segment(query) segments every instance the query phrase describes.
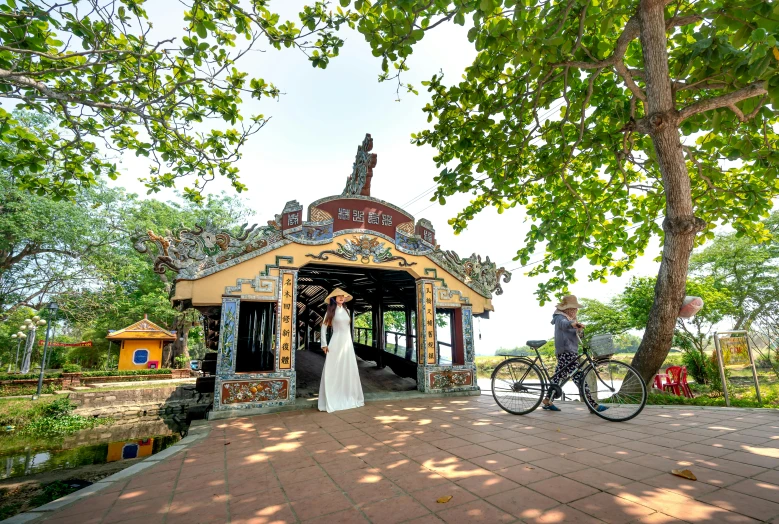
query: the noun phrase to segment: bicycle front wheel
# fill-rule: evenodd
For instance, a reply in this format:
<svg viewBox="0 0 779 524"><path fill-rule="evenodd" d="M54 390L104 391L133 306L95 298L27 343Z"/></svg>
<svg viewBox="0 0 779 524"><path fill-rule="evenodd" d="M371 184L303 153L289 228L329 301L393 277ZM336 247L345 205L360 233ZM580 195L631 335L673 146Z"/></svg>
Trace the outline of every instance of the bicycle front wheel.
<svg viewBox="0 0 779 524"><path fill-rule="evenodd" d="M645 383L636 370L627 364L614 360L601 360L593 363L584 373L582 388L588 386L590 394L584 394L584 399L591 412L606 420L620 422L632 419L642 411L646 403L647 397L647 391ZM599 405L608 408L598 412Z"/></svg>
<svg viewBox="0 0 779 524"><path fill-rule="evenodd" d="M519 358L506 360L498 365L491 375L492 394L497 404L504 410L511 414L522 415L529 413L536 409L542 401L545 389L545 383L540 369L531 360Z"/></svg>

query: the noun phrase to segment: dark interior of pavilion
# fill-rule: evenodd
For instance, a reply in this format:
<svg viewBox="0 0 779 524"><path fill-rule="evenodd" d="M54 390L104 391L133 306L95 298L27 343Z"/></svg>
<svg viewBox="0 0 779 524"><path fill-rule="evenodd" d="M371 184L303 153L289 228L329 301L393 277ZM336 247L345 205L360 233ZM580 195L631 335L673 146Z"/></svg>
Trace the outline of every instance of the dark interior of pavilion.
<svg viewBox="0 0 779 524"><path fill-rule="evenodd" d="M354 297L347 306L352 314L354 328L353 337L364 392L393 390L391 391L416 390L415 308L416 298L416 282L407 272L354 267L311 264L300 269L298 275L298 299L297 310L299 348L306 348L296 354L298 397L316 396L324 360L319 336L322 321L326 311L325 298L335 288L342 288ZM395 325L386 326L386 320Z"/></svg>
<svg viewBox="0 0 779 524"><path fill-rule="evenodd" d="M416 389L417 369L416 326L416 281L406 271L335 265L309 264L299 269L298 276L296 375L298 397L307 398L317 396L325 356L321 349L320 329L326 310L325 299L335 287L343 289L354 297L347 305L352 315L353 339L364 393L384 391L404 391ZM274 343L276 335L276 303L243 301L239 310L238 337L236 348L236 373L256 373L272 371L274 367ZM438 309L436 313L436 340L440 364L460 364L463 357L462 348L452 346L458 337L454 327L458 321L452 309ZM213 376L216 361L207 354L207 369ZM207 324L215 319L206 317L206 332L212 331ZM214 310L211 316L218 318L218 310ZM209 386L203 381L202 388Z"/></svg>

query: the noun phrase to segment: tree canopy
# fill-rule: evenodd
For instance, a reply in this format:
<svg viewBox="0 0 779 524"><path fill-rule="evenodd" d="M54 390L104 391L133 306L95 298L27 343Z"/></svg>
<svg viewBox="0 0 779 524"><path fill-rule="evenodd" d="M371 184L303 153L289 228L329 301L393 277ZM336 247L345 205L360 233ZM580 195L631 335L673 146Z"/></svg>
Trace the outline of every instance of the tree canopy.
<svg viewBox="0 0 779 524"><path fill-rule="evenodd" d="M293 47L305 52L314 67L325 67L344 42L332 32L348 19L328 11L326 2L316 2L302 10L299 23L284 21L267 7L268 1L254 1L247 4L216 0L190 0L180 2L183 34L174 33L175 21L159 24L154 32L143 0L94 0L59 2L44 0L1 0L0 11L0 99L53 118L57 124L42 134L33 133L7 110L0 107L0 140L16 147L0 150L0 166L10 169L19 188L59 197L76 198L78 188L95 184L102 173L114 179L119 174L116 157L105 152L131 152L150 159L150 172L144 181L151 192L174 186L178 178L195 177L184 190L184 196L198 202L205 184L216 177L226 177L237 191L244 190L235 163L248 139L264 126L268 118L261 114L245 116L240 108L245 98L277 98L281 90L263 78L252 78L238 67L247 54L263 45L278 49Z"/></svg>
<svg viewBox="0 0 779 524"><path fill-rule="evenodd" d="M522 205L532 224L516 256L525 265L541 250L545 251L529 275L549 275L536 292L541 303L565 292L578 279L573 265L584 258L593 266L587 278L602 281L630 270L654 237L663 240L663 254L644 339L633 363L648 380L667 354L684 292L689 256L693 246L713 237L716 223L729 223L739 234L762 240L768 236L760 221L771 210L773 197L779 192L776 105L779 101L779 5L759 0L573 0L533 2L510 0L368 2L361 0L352 3L359 16L358 28L382 63L383 79L402 78L415 45L446 23L468 26L467 37L478 53L462 78L450 83L439 73L424 83L432 97L424 109L433 127L412 134L414 143L433 146L440 171L435 197L443 204L451 194L473 193L473 201L450 222L456 232L464 229L477 213L488 207L503 210Z"/></svg>

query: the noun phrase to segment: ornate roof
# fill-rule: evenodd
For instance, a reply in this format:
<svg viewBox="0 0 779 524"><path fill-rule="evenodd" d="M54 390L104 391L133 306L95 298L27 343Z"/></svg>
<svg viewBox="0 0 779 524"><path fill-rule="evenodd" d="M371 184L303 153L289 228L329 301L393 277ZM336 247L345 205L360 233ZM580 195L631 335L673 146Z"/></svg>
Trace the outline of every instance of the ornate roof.
<svg viewBox="0 0 779 524"><path fill-rule="evenodd" d="M151 339L160 340L175 340L176 336L172 333L162 328L149 320L145 318L123 329L111 333L105 338L111 340Z"/></svg>
<svg viewBox="0 0 779 524"><path fill-rule="evenodd" d="M317 260L328 260L328 256L351 260L372 260L376 263L400 260L401 267L405 267L402 254L426 257L486 299L503 292L501 282L509 283L512 273L475 253L465 258L450 250L442 250L436 241L433 224L424 218L417 220L403 209L370 196L370 182L377 155L372 153L373 141L369 133L358 150L352 173L342 194L319 199L309 205L307 221L303 216L303 207L296 201L288 202L280 215L276 215L266 226L242 226L239 232L230 232L201 226L158 235L151 231L135 236L135 249L152 257L155 270L160 273L171 270L177 273L176 280L196 280L292 243L310 246L318 246L336 243L339 248L306 255Z"/></svg>

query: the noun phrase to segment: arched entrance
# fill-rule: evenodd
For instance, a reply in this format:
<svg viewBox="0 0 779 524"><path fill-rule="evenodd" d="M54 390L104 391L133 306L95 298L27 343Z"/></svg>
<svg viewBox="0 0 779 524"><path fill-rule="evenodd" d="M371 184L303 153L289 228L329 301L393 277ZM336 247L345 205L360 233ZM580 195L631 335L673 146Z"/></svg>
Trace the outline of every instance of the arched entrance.
<svg viewBox="0 0 779 524"><path fill-rule="evenodd" d="M208 349L215 350L214 411L218 417L238 410L275 408L293 404L297 398L296 355L318 346L318 330L324 311L323 298L335 287L345 288L356 297L352 304L355 314L371 312L370 329L355 330L354 337L357 355L381 369L390 368L398 377L413 378L419 391L430 393L478 393L474 363L473 316L487 317L492 308L492 293L502 294L501 283L510 281L510 273L478 255L463 258L436 245L434 225L424 219L417 219L398 207L370 196L370 183L377 156L369 153L373 144L369 134L361 146L344 192L311 203L304 221L302 205L290 200L267 226L246 228L237 233L200 227L163 236L149 232L136 242L137 250L147 252L149 243L156 248L155 270L177 272L172 302L183 307L197 307L203 314ZM383 325L386 312L403 313L403 329L389 334ZM447 336L442 337L436 318L446 318Z"/></svg>

